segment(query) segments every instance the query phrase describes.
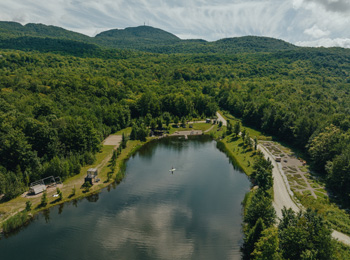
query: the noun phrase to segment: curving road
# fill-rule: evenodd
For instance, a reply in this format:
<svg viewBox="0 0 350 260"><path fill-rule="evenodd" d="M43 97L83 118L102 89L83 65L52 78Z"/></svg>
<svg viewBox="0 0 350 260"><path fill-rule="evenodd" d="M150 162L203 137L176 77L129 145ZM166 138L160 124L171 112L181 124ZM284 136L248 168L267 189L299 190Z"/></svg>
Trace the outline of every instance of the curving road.
<svg viewBox="0 0 350 260"><path fill-rule="evenodd" d="M288 208L292 208L296 212L304 208L299 204L292 200L293 194L290 188L287 178L282 170L281 165L276 162L274 158L267 150L264 146L258 144L258 149L263 152L266 159L269 158L272 163L274 167L272 172L274 181L274 198L273 205L275 209L278 218L282 218L282 214L281 211L284 207ZM350 245L350 237L340 232L333 230L332 237L344 243L345 244ZM221 121L226 127L227 123L226 120L222 117L220 113L217 112L218 121Z"/></svg>
<svg viewBox="0 0 350 260"><path fill-rule="evenodd" d="M302 205L296 203L292 200L293 194L289 186L289 184L280 164L275 161L273 156L269 153L265 147L261 145L258 145L258 149L264 153L265 157L270 159L274 167L272 172L274 181L274 199L273 204L276 211L277 218L282 218L282 214L281 211L284 206L288 208L292 208L296 212L303 208ZM332 237L347 245L350 245L350 237L340 232L333 230Z"/></svg>

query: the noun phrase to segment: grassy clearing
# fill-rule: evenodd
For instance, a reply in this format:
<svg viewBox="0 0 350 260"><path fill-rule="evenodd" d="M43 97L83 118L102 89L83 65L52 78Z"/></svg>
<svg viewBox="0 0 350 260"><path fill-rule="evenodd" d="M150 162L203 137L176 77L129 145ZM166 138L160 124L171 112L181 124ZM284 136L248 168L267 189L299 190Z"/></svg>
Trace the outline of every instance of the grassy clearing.
<svg viewBox="0 0 350 260"><path fill-rule="evenodd" d="M317 199L312 196L310 191L305 192L305 195L298 192L294 192L295 197L304 207L316 210L322 215L332 228L345 234L350 235L350 221L349 214L347 214L345 210L340 209L336 204L330 202L329 198L324 189L324 184L309 174L305 174L305 176L312 187L318 189L315 192ZM229 151L233 151L232 155L236 158L236 160L243 164L244 162L244 157L243 157L240 149L242 144L237 140L233 142L228 142L227 137L223 140ZM290 169L283 169L293 174L286 174L289 182L291 183L292 190L297 189L301 187L306 188L307 186L304 180L300 178L302 176L294 176L294 172L298 172L296 168ZM304 153L286 144L274 142L282 152L289 155L293 155L298 157L307 158ZM335 241L337 249L336 253L338 257L335 259L350 259L350 247L346 246L341 243ZM271 137L260 136L261 132L245 127L251 137L256 136L260 140L272 140ZM237 119L225 112L221 112L221 114L226 119L237 121ZM310 171L307 165L302 167L299 167L300 171L306 173ZM249 175L252 169L246 165L245 172ZM249 195L246 196L245 200L249 202ZM297 185L294 185L296 181Z"/></svg>
<svg viewBox="0 0 350 260"><path fill-rule="evenodd" d="M132 127L128 127L128 128L123 129L115 133L115 135L122 135L124 133L126 135L130 135L131 131L132 131Z"/></svg>
<svg viewBox="0 0 350 260"><path fill-rule="evenodd" d="M299 166L300 171L301 171L305 173L309 172L309 169L308 168L310 167L306 166Z"/></svg>
<svg viewBox="0 0 350 260"><path fill-rule="evenodd" d="M27 201L32 202L32 211L27 213L35 214L40 211L44 210L56 205L73 200L79 199L96 193L103 188L115 182L116 178L119 182L123 177L123 169L125 166L125 161L138 149L145 143L138 141L128 141L127 146L117 158L117 166L109 182L107 182L108 178L107 175L110 171L109 162L115 146L111 145L102 146L101 151L96 154L96 159L94 164L82 167L80 174L74 176L64 181L63 185L60 189L63 195L62 200L58 200L52 196L57 193L55 188L48 190L47 192L48 204L44 207L40 206L42 195L29 198L25 198L20 196L10 201L0 204L0 223L24 209ZM101 165L99 169L98 178L100 179L99 183L94 184L88 191L82 187L86 173L89 168L93 168L98 166ZM192 128L174 128L173 132L181 130L200 130L204 131L210 128L213 124L198 123L194 123ZM123 134L128 135L131 133L131 127L119 131L115 134L119 135ZM215 133L223 134L217 131L217 126L216 124L210 133Z"/></svg>
<svg viewBox="0 0 350 260"><path fill-rule="evenodd" d="M63 185L60 189L63 195L62 200L56 200L58 199L51 196L57 193L55 188L47 190L48 204L44 207L40 206L42 195L29 198L25 198L20 196L10 201L0 204L0 223L9 217L24 209L26 201L30 201L32 204L32 210L27 213L35 214L40 211L47 209L51 207L71 200L75 200L95 193L113 183L123 163L137 148L141 146L141 141L128 141L127 146L117 158L117 166L114 174L111 180L107 183L107 174L109 171L108 162L113 152L114 146L103 146L100 152L96 154L96 159L95 164L82 167L80 174L74 176L64 181ZM100 182L93 185L87 193L82 186L87 170L92 167L96 167L101 164L102 167L99 170L98 178L100 178Z"/></svg>
<svg viewBox="0 0 350 260"><path fill-rule="evenodd" d="M304 188L308 187L307 186L307 185L304 180L303 180L299 174L288 174L287 177L288 181L290 182L292 186L295 186L295 183L300 186Z"/></svg>
<svg viewBox="0 0 350 260"><path fill-rule="evenodd" d="M254 139L255 137L259 140L272 140L272 137L270 136L266 136L264 135L259 131L255 129L245 126L241 128L243 129L244 127L248 133L249 132L250 137ZM223 117L224 119L229 120L230 120L231 124L233 124L238 121L240 122L242 121L238 119L226 111L218 111Z"/></svg>
<svg viewBox="0 0 350 260"><path fill-rule="evenodd" d="M314 182L310 182L309 180L309 182L312 188L316 189L320 189L322 187L320 185Z"/></svg>
<svg viewBox="0 0 350 260"><path fill-rule="evenodd" d="M169 134L172 134L178 131L185 131L200 130L205 131L209 129L212 125L211 123L192 123L194 124L190 124L194 127L190 128L189 126L191 126L188 124L186 124L186 127L181 127L180 125L177 129L175 126L176 125L170 125Z"/></svg>
<svg viewBox="0 0 350 260"><path fill-rule="evenodd" d="M319 198L315 199L311 196L303 195L296 193L295 194L303 206L316 210L321 214L330 225L334 229L345 234L350 235L350 222L349 215L345 211L341 209L335 204L330 202L328 196L327 196L316 191L316 193Z"/></svg>
<svg viewBox="0 0 350 260"><path fill-rule="evenodd" d="M342 260L346 260L350 259L350 246L347 246L340 242L336 241L334 241L334 255L335 259Z"/></svg>
<svg viewBox="0 0 350 260"><path fill-rule="evenodd" d="M22 227L22 226L27 224L30 220L31 219L29 215L28 217L28 213L27 211L23 211L11 217L4 222L2 226L4 234L8 234Z"/></svg>
<svg viewBox="0 0 350 260"><path fill-rule="evenodd" d="M318 191L314 191L314 192L318 198L320 198L324 200L327 200L328 199L328 195L322 192Z"/></svg>
<svg viewBox="0 0 350 260"><path fill-rule="evenodd" d="M255 152L251 148L244 146L243 140L241 138L230 135L221 140L221 142L224 146L227 153L238 165L248 176L252 174L253 170L252 166L254 162L254 158Z"/></svg>

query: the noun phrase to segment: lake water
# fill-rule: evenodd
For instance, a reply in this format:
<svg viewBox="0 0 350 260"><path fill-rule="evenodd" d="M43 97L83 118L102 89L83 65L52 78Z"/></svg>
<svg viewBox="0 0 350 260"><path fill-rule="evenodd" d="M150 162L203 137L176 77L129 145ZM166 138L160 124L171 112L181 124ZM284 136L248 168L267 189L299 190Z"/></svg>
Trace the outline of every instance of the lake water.
<svg viewBox="0 0 350 260"><path fill-rule="evenodd" d="M225 154L216 149L216 142L204 137L185 140L181 138L168 138L147 144L128 161L124 181L114 188L111 187L92 197L53 208L48 212L41 214L28 226L18 233L0 241L0 260L33 259L82 259L86 260L111 259L240 259L239 247L242 243L242 208L241 203L250 185L247 177L233 166ZM172 174L169 170L172 166L177 169Z"/></svg>

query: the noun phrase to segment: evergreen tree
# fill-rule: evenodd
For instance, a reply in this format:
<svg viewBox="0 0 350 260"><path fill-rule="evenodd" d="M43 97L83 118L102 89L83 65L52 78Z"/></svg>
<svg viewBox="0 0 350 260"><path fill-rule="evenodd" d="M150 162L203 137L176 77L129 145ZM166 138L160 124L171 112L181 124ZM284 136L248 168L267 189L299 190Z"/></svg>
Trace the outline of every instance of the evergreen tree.
<svg viewBox="0 0 350 260"><path fill-rule="evenodd" d="M248 206L246 210L246 214L244 217L244 222L247 223L250 228L254 226L257 220L260 218L263 220L265 226L268 227L272 226L276 221L276 214L272 204L272 199L264 195L267 194L263 192L258 190L254 195L252 198L250 205Z"/></svg>
<svg viewBox="0 0 350 260"><path fill-rule="evenodd" d="M312 257L311 259L318 259L322 260L331 259L333 252L333 246L332 242L331 231L321 216L315 211L308 209L304 212L300 212L296 214L291 210L284 208L282 211L283 218L279 226L279 230L280 248L285 259L309 259Z"/></svg>
<svg viewBox="0 0 350 260"><path fill-rule="evenodd" d="M246 237L245 237L243 246L242 247L243 258L244 260L248 260L251 259L251 254L252 254L254 250L254 246L257 241L258 243L258 241L262 235L262 233L265 228L265 226L263 220L260 218L259 217L255 224L249 231L249 232Z"/></svg>
<svg viewBox="0 0 350 260"><path fill-rule="evenodd" d="M46 207L46 206L48 202L47 193L48 192L44 191L42 196L41 199L41 205L40 203L41 207Z"/></svg>
<svg viewBox="0 0 350 260"><path fill-rule="evenodd" d="M27 200L29 201L26 201L26 205L25 210L29 212L31 209L32 205L31 201Z"/></svg>
<svg viewBox="0 0 350 260"><path fill-rule="evenodd" d="M280 256L279 249L279 244L278 229L275 227L271 227L267 229L266 229L261 232L261 236L259 240L255 243L253 252L251 255L253 260L282 260L282 257Z"/></svg>
<svg viewBox="0 0 350 260"><path fill-rule="evenodd" d="M237 121L234 126L233 131L233 132L237 137L240 133L241 129L241 123L238 121Z"/></svg>

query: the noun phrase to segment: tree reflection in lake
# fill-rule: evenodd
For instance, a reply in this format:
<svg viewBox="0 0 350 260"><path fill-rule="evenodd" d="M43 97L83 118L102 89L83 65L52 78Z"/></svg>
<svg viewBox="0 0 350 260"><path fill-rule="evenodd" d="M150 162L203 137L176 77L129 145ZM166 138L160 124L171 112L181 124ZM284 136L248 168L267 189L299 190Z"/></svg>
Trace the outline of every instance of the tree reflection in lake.
<svg viewBox="0 0 350 260"><path fill-rule="evenodd" d="M42 259L169 259L240 259L240 246L242 242L241 222L242 224L241 203L250 185L246 176L233 168L228 162L227 157L216 148L216 143L206 137L189 137L187 141L182 138L167 138L147 144L127 162L124 181L117 185L111 185L104 191L82 200L76 200L58 207L58 211L44 212L26 229L15 236L0 241L1 259L35 259L39 251ZM173 175L168 171L173 165L176 170ZM43 251L42 248L51 248Z"/></svg>

